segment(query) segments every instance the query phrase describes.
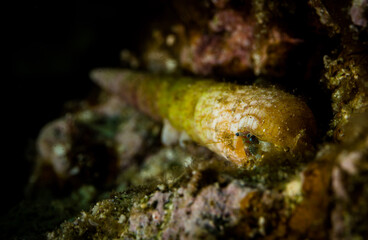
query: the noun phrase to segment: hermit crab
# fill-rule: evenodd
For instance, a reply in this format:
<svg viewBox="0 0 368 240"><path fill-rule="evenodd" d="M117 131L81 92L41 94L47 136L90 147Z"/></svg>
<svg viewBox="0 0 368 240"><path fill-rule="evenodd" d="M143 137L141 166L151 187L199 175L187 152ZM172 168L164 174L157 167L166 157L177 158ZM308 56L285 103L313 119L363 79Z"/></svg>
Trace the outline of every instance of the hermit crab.
<svg viewBox="0 0 368 240"><path fill-rule="evenodd" d="M168 122L177 130L183 132L194 141L206 147L236 164L242 166L253 166L260 162L264 162L268 159L296 159L312 151L313 147L313 139L316 133L316 126L313 114L307 105L297 97L275 88L262 88L255 86L247 86L221 82L210 79L196 79L188 77L183 77L144 73L125 69L97 69L91 72L91 77L96 83L109 92L118 96L131 105L157 120Z"/></svg>

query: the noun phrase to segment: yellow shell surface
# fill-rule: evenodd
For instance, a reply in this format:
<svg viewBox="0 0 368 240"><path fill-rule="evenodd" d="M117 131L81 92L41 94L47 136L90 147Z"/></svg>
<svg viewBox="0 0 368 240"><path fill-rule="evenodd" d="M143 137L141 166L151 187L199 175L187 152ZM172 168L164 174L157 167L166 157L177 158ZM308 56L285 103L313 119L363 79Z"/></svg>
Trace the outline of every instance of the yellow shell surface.
<svg viewBox="0 0 368 240"><path fill-rule="evenodd" d="M245 86L228 83L219 83L210 79L195 79L184 77L172 77L148 74L121 69L100 69L92 72L91 76L98 84L108 91L118 95L123 99L156 119L167 119L176 129L185 131L193 140L231 161L239 165L248 165L250 160L255 161L262 159L265 154L274 155L280 153L302 154L312 148L312 143L316 130L315 122L312 112L304 102L292 95L274 88L261 88L253 86ZM246 132L256 140L252 143L243 139Z"/></svg>

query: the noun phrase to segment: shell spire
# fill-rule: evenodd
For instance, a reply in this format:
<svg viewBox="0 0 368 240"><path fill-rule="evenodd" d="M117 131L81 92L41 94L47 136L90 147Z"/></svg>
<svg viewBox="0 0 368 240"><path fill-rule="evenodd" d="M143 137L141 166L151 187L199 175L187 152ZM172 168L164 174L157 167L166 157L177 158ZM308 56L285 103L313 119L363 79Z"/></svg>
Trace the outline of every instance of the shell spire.
<svg viewBox="0 0 368 240"><path fill-rule="evenodd" d="M313 149L313 139L316 133L316 125L312 112L306 104L298 98L281 90L239 85L228 83L220 83L210 79L195 79L187 77L180 77L150 74L122 69L98 69L91 72L91 77L96 83L109 92L117 95L125 101L157 120L167 119L177 130L184 131L196 142L207 147L218 154L239 165L251 166L269 156L290 156L303 155Z"/></svg>

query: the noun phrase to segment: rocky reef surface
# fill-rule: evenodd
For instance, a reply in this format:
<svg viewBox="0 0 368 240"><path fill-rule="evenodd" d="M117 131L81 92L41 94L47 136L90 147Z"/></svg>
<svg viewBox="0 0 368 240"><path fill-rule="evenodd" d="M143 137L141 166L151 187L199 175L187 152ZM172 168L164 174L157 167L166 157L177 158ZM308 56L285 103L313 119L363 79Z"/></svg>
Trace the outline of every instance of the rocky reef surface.
<svg viewBox="0 0 368 240"><path fill-rule="evenodd" d="M314 152L301 159L274 160L251 168L244 168L228 161L180 134L169 126L148 117L123 101L115 94L102 90L92 99L74 103L73 108L64 115L43 127L36 142L37 152L34 157L34 168L27 187L28 205L21 205L11 211L2 223L29 218L37 209L47 206L36 226L14 233L17 226L8 226L15 239L43 237L49 239L365 239L368 234L368 100L368 2L364 0L340 1L323 1L319 0L278 2L262 0L243 1L227 0L177 1L168 4L170 10L176 12L153 22L150 29L145 29L146 37L140 40L138 49L124 49L121 53L122 66L137 70L174 76L187 76L194 78L210 77L219 81L281 89L303 99L313 112L317 123L317 137Z"/></svg>

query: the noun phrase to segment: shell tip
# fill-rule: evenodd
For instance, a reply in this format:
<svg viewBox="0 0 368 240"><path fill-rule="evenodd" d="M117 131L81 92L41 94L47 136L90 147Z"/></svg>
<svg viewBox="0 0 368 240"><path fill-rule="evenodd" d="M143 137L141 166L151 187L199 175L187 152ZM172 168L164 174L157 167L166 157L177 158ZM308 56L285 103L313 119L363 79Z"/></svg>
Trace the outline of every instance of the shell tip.
<svg viewBox="0 0 368 240"><path fill-rule="evenodd" d="M89 76L91 80L97 83L99 83L103 80L101 79L104 79L104 75L106 75L104 70L102 69L94 69L90 72Z"/></svg>

